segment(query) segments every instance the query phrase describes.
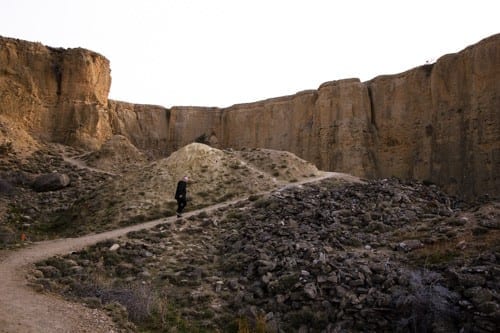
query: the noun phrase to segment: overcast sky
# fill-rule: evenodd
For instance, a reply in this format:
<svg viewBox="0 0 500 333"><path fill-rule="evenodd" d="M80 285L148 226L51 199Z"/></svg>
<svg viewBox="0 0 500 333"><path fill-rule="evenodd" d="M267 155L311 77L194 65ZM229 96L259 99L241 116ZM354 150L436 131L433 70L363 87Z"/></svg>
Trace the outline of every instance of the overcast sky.
<svg viewBox="0 0 500 333"><path fill-rule="evenodd" d="M218 106L222 107L292 94L302 90L315 89L323 82L354 77L366 81L383 74L395 74L432 61L445 54L456 52L489 36L500 32L500 0L453 1L427 0L412 1L402 0L329 0L282 0L139 0L0 0L0 35L32 41L37 41L49 46L66 48L81 47L98 52L110 60L112 80L110 98L134 103L155 104L171 107L175 105Z"/></svg>

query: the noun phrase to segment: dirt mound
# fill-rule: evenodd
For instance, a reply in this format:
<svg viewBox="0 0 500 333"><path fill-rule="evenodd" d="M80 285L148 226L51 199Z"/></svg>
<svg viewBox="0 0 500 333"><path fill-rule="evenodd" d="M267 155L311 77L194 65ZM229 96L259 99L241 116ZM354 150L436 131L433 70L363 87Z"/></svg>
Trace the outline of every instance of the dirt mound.
<svg viewBox="0 0 500 333"><path fill-rule="evenodd" d="M171 200L177 181L186 174L190 179L189 194L193 206L202 206L227 200L235 197L249 195L274 188L281 182L271 171L256 167L241 158L242 154L231 150L221 150L199 143L192 143L175 152L167 158L159 161L140 171L143 181L137 183L150 193L159 193L164 192L166 198ZM301 165L308 168L300 174L306 173L310 177L320 173L316 168L305 161L297 162L299 160L295 155L282 152L268 150L267 155L285 156L284 164L294 165L294 171ZM260 159L259 154L252 158L249 152L249 159L256 160Z"/></svg>
<svg viewBox="0 0 500 333"><path fill-rule="evenodd" d="M249 150L236 151L235 154L241 159L255 168L274 177L279 180L289 182L313 176L319 172L315 165L298 157L294 154L286 151L279 151L268 149L253 148Z"/></svg>
<svg viewBox="0 0 500 333"><path fill-rule="evenodd" d="M82 158L89 166L111 172L122 172L134 167L137 164L141 165L147 161L146 156L140 151L125 137L121 135L114 135L112 138L102 145L100 149L94 152L89 153Z"/></svg>
<svg viewBox="0 0 500 333"><path fill-rule="evenodd" d="M156 161L137 169L125 173L120 177L115 178L111 183L104 186L85 201L85 210L75 206L75 212L78 217L79 225L85 224L95 226L101 224L114 225L135 223L174 214L176 207L174 196L176 184L186 174L190 179L188 187L188 202L187 211L239 197L252 195L275 188L284 183L297 181L322 174L311 164L289 153L270 150L256 150L243 153L230 150L221 150L199 143L192 143L176 151L167 158ZM267 168L263 167L269 160L281 163Z"/></svg>
<svg viewBox="0 0 500 333"><path fill-rule="evenodd" d="M123 136L115 136L98 151L88 152L59 144L47 144L41 149L22 159L18 153L6 153L0 160L0 170L6 170L3 178L0 173L0 180L21 179L15 182L15 197L19 198L11 208L11 199L6 197L0 200L0 211L6 224L21 233L21 225L30 224L29 239L43 239L48 233L53 237L73 236L110 229L115 227L173 215L176 209L174 194L177 182L183 175L188 175L191 181L188 187L188 202L187 211L240 197L253 196L260 192L272 189L284 183L292 183L324 174L309 163L298 158L294 155L279 151L257 149L243 152L216 149L200 143L194 143L183 147L166 158L150 162ZM71 185L61 190L44 193L33 193L29 182L20 178L33 178L40 174L51 173L55 171L67 174L71 181ZM266 168L268 161L272 166Z"/></svg>

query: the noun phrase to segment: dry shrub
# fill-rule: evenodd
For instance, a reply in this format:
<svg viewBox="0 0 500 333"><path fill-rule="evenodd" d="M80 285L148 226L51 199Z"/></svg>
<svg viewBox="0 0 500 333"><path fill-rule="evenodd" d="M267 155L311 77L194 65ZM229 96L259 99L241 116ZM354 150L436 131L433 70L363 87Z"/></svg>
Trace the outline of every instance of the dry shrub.
<svg viewBox="0 0 500 333"><path fill-rule="evenodd" d="M200 327L197 326L196 323L192 323L183 318L175 304L171 303L165 295L157 295L154 302L151 315L147 322L143 322L142 328L154 331L160 330L162 332L203 332Z"/></svg>
<svg viewBox="0 0 500 333"><path fill-rule="evenodd" d="M238 333L264 333L268 332L266 323L266 319L264 314L259 314L255 317L255 321L253 324L249 324L248 318L244 317L240 317L238 320Z"/></svg>
<svg viewBox="0 0 500 333"><path fill-rule="evenodd" d="M409 288L394 296L394 304L400 320L396 322L396 332L411 332L418 333L433 332L435 327L446 327L456 329L455 324L459 319L458 295L444 286L440 284L441 276L437 273L426 270L412 271L409 275Z"/></svg>
<svg viewBox="0 0 500 333"><path fill-rule="evenodd" d="M129 320L135 323L140 323L150 318L155 308L157 302L157 298L154 292L149 285L145 285L137 282L119 286L113 286L109 280L101 274L96 273L86 281L73 284L70 293L74 296L81 298L99 298L104 306L111 303L118 303L125 307L127 311Z"/></svg>
<svg viewBox="0 0 500 333"><path fill-rule="evenodd" d="M103 303L117 302L123 305L127 310L130 320L135 323L140 323L149 319L152 315L156 300L154 294L149 285L144 285L139 283L135 283L124 287L105 290L102 291L100 297Z"/></svg>
<svg viewBox="0 0 500 333"><path fill-rule="evenodd" d="M248 322L247 318L239 318L238 321L238 333L250 333L249 325Z"/></svg>
<svg viewBox="0 0 500 333"><path fill-rule="evenodd" d="M456 246L459 241L444 241L424 246L422 249L415 250L411 257L415 263L419 264L425 267L436 265L444 264L448 263L463 254Z"/></svg>
<svg viewBox="0 0 500 333"><path fill-rule="evenodd" d="M416 250L410 254L410 258L415 263L421 266L426 267L436 265L448 264L449 262L459 258L464 259L472 258L485 251L490 251L495 248L500 248L500 243L498 240L500 236L500 230L488 230L487 234L475 235L471 233L464 234L459 237L450 240L442 241L426 245L422 248Z"/></svg>

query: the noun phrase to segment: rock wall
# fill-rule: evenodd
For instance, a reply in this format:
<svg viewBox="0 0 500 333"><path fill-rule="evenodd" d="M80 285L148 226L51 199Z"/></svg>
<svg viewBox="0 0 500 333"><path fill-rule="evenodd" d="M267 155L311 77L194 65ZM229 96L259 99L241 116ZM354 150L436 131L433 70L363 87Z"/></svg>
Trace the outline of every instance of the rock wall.
<svg viewBox="0 0 500 333"><path fill-rule="evenodd" d="M124 135L137 147L156 156L164 156L193 141L204 142L219 148L263 147L290 151L314 163L321 169L341 171L368 178L396 176L405 179L428 180L444 186L449 192L470 197L481 194L500 195L500 35L494 35L456 54L445 55L434 64L418 67L397 75L381 76L367 82L351 79L329 82L321 85L318 89L252 103L235 105L227 108L175 107L168 109L159 106L130 104L107 99L111 80L108 60L96 53L81 49L56 49L33 43L0 37L0 114L24 125L29 132L42 139L96 149L114 134Z"/></svg>
<svg viewBox="0 0 500 333"><path fill-rule="evenodd" d="M159 106L135 104L109 100L107 111L108 109L110 120L110 125L114 134L120 134L125 136L138 148L154 156L166 156L175 150L172 147L172 141L169 136L170 118L170 110Z"/></svg>
<svg viewBox="0 0 500 333"><path fill-rule="evenodd" d="M468 196L480 194L500 194L500 35L495 35L456 54L445 55L433 65L422 66L398 75L379 77L367 83L372 103L372 108L377 176L384 177L395 176L403 178L426 179L445 186L450 193L464 193Z"/></svg>
<svg viewBox="0 0 500 333"><path fill-rule="evenodd" d="M456 54L445 55L434 64L422 66L397 75L381 76L363 83L356 79L341 80L323 84L316 90L303 92L288 96L216 110L202 109L190 110L190 118L198 117L193 112L216 114L209 128L197 123L197 128L192 135L172 136L178 146L182 146L203 132L217 137L219 146L239 148L246 147L264 147L290 151L314 163L321 169L341 171L368 178L393 176L405 179L425 180L442 185L450 193L473 197L481 194L500 195L500 35L494 35ZM193 127L177 115L170 128L175 134ZM220 126L212 125L219 119Z"/></svg>
<svg viewBox="0 0 500 333"><path fill-rule="evenodd" d="M0 114L8 117L13 121L24 126L34 135L45 140L67 143L97 149L111 134L107 112L108 95L111 81L109 62L106 58L94 52L79 48L75 49L59 49L47 47L39 43L32 43L15 39L0 37Z"/></svg>

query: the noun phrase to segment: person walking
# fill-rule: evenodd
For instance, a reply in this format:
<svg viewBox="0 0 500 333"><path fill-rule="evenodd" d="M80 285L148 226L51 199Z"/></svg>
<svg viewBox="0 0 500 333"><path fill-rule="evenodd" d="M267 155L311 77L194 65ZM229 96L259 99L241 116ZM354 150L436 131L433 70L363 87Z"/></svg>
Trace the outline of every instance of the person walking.
<svg viewBox="0 0 500 333"><path fill-rule="evenodd" d="M175 194L175 199L177 200L178 208L176 212L177 213L177 217L182 217L182 212L185 207L187 203L187 197L186 199L187 191L187 186L188 178L189 177L185 176L177 183L177 186Z"/></svg>

